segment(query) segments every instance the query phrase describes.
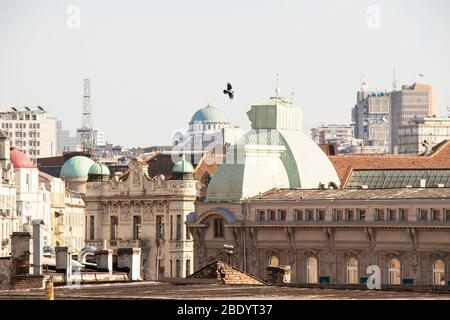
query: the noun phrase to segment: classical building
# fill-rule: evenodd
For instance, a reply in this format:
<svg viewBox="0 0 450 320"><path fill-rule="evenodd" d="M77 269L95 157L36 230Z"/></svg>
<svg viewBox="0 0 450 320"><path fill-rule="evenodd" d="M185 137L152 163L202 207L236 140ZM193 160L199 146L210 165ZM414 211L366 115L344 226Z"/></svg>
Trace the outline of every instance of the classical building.
<svg viewBox="0 0 450 320"><path fill-rule="evenodd" d="M56 119L47 117L47 111L40 107L31 109L27 107L21 110L14 108L10 111L0 112L0 118L1 128L11 139L14 145L30 157L35 164L37 158L55 156L57 153L57 130Z"/></svg>
<svg viewBox="0 0 450 320"><path fill-rule="evenodd" d="M351 284L364 283L367 278L367 266L375 264L380 267L382 284L447 285L450 251L450 188L405 188L400 189L337 189L319 190L275 189L241 202L228 203L220 202L207 202L199 204L195 213L189 217L188 226L194 237L195 249L194 265L197 269L212 261L224 258L224 244L234 245L233 256L234 265L262 279L266 279L266 268L270 265L290 266L291 272L291 281L297 283L328 283Z"/></svg>
<svg viewBox="0 0 450 320"><path fill-rule="evenodd" d="M412 120L407 124L401 125L398 130L398 134L399 138L398 143L398 154L414 154L429 153L432 147L445 140L450 139L450 118L446 117L427 117L418 119Z"/></svg>
<svg viewBox="0 0 450 320"><path fill-rule="evenodd" d="M0 187L0 257L8 256L10 252L10 236L12 233L20 230L20 218L17 213L16 206L16 188L14 182L14 169L10 159L10 138L0 129L0 155L1 177L2 179Z"/></svg>
<svg viewBox="0 0 450 320"><path fill-rule="evenodd" d="M425 157L379 156L326 156L312 140L300 134L300 110L277 95L267 102L253 106L248 113L253 129L234 147L230 148L223 163L212 177L206 191L206 198L196 202L195 211L188 216L187 226L194 238L194 270L214 261L225 259L231 248L231 259L234 265L265 280L267 266L280 265L291 271L291 281L299 283L335 283L350 284L365 283L367 276L367 266L376 264L381 268L383 284L448 284L448 259L450 252L450 190L441 183L448 173L411 172L415 167L449 169L448 153L450 149L445 146L436 147L433 154ZM376 169L398 169L385 177L385 172L377 175ZM352 176L355 170L372 169L364 175ZM410 175L421 183L417 186L404 178ZM433 188L427 188L427 178L438 184ZM354 184L348 188L338 188L346 185L352 177ZM377 189L372 189L359 183L375 185ZM381 187L376 184L383 180Z"/></svg>
<svg viewBox="0 0 450 320"><path fill-rule="evenodd" d="M149 173L149 162L137 159L130 162L128 169L124 174L117 174L110 180L108 167L98 163L95 169L89 171L85 198L86 208L86 244L101 248L106 244L106 248L114 250L115 255L119 248L141 248L141 268L146 279L157 279L161 277L184 277L193 271L193 250L191 234L186 231L185 221L188 214L194 210L194 202L199 192L198 182L194 178L194 169L190 162L183 158L175 164L171 164L172 171L170 180L161 174L153 175Z"/></svg>

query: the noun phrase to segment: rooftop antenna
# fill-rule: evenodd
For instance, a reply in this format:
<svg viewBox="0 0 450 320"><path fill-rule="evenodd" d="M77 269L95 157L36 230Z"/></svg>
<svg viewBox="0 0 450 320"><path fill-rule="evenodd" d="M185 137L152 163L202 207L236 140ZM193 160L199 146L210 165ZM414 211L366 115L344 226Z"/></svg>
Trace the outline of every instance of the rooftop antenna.
<svg viewBox="0 0 450 320"><path fill-rule="evenodd" d="M276 98L279 98L280 94L279 83L279 75L277 72L276 86L275 90L275 94Z"/></svg>
<svg viewBox="0 0 450 320"><path fill-rule="evenodd" d="M393 75L392 90L395 91L397 90L397 86L396 73L396 69L394 65L393 70Z"/></svg>
<svg viewBox="0 0 450 320"><path fill-rule="evenodd" d="M361 92L363 92L367 91L368 88L367 83L367 78L365 74L362 74L361 77L361 89L360 87Z"/></svg>
<svg viewBox="0 0 450 320"><path fill-rule="evenodd" d="M82 123L81 142L82 150L85 152L90 154L94 152L94 139L93 130L92 111L90 89L90 79L84 79L84 87L83 104Z"/></svg>

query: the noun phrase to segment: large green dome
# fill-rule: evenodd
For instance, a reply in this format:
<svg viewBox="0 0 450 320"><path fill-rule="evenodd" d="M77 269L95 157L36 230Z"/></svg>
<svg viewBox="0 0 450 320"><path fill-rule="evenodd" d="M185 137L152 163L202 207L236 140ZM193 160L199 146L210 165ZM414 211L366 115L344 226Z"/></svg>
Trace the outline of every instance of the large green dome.
<svg viewBox="0 0 450 320"><path fill-rule="evenodd" d="M198 110L193 116L191 120L191 122L201 122L222 123L228 123L228 120L224 113L219 109L209 105L205 107Z"/></svg>
<svg viewBox="0 0 450 320"><path fill-rule="evenodd" d="M83 177L88 175L89 170L91 167L95 162L91 159L87 157L83 156L74 156L65 162L61 169L60 176L63 177Z"/></svg>
<svg viewBox="0 0 450 320"><path fill-rule="evenodd" d="M108 176L110 175L110 171L108 167L104 164L98 161L91 166L88 172L89 175L101 175Z"/></svg>

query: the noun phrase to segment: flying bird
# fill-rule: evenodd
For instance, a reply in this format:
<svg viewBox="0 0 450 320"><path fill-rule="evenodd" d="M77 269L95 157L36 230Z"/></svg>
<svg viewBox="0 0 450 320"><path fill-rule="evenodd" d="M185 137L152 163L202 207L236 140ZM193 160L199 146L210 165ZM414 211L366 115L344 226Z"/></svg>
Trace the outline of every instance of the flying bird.
<svg viewBox="0 0 450 320"><path fill-rule="evenodd" d="M227 84L227 88L223 90L223 93L228 95L230 99L233 99L234 97L234 90L233 92L231 83L228 82Z"/></svg>

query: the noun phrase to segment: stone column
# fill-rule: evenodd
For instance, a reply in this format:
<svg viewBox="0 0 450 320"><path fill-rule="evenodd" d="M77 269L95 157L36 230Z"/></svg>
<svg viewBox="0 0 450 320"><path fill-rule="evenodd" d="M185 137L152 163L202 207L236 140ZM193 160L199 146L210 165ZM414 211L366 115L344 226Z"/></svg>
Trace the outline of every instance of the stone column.
<svg viewBox="0 0 450 320"><path fill-rule="evenodd" d="M69 249L69 247L55 247L56 263L56 272L63 273L65 274L65 279L68 284L71 281L72 271L72 264L71 253Z"/></svg>
<svg viewBox="0 0 450 320"><path fill-rule="evenodd" d="M13 232L11 239L11 258L13 265L13 274L18 275L29 275L30 273L31 237L30 233L26 232Z"/></svg>
<svg viewBox="0 0 450 320"><path fill-rule="evenodd" d="M128 276L130 280L142 280L140 273L140 262L141 248L120 248L116 251L118 251L118 268L123 269L128 269Z"/></svg>
<svg viewBox="0 0 450 320"><path fill-rule="evenodd" d="M112 273L113 271L113 250L109 249L102 249L100 250L96 250L95 255L96 256L97 270L103 272L107 272Z"/></svg>

